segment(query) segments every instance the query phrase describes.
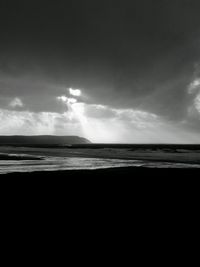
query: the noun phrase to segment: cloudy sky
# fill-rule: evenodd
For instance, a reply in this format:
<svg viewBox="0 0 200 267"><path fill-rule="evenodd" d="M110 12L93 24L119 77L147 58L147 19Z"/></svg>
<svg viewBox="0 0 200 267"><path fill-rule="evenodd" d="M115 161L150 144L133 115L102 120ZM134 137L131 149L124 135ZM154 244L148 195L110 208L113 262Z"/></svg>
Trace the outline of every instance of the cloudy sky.
<svg viewBox="0 0 200 267"><path fill-rule="evenodd" d="M50 1L37 0L11 1L0 1L0 135L24 134L29 135L38 134L79 135L87 138L94 142L157 143L200 143L200 137L200 0L139 0L121 1L97 0L71 1L65 0Z"/></svg>

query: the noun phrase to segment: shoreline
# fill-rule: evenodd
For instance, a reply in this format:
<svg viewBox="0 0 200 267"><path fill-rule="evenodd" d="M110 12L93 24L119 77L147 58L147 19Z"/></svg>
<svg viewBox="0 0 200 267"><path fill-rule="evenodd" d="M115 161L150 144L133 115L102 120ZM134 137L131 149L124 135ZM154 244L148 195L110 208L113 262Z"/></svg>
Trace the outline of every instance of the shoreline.
<svg viewBox="0 0 200 267"><path fill-rule="evenodd" d="M123 157L100 155L98 157L95 155L85 155L81 154L77 155L73 154L74 155L60 156L60 158L83 158L102 159L110 159L117 160L138 161L153 162L169 163L188 164L200 164L200 160L194 160L186 159L188 160L180 159L176 159L162 158L152 157L156 155L152 155L151 159L150 157L145 157L145 155L134 155L133 157L129 157L123 156ZM2 160L13 161L11 160L19 161L28 160L45 161L45 156L41 157L43 156L38 155L34 157L35 156L24 156L0 155L0 161ZM53 156L49 156L53 158L55 157Z"/></svg>
<svg viewBox="0 0 200 267"><path fill-rule="evenodd" d="M58 177L62 178L75 177L94 177L98 176L103 178L106 177L118 177L118 176L122 178L134 176L132 177L137 178L139 177L133 175L144 175L149 177L153 174L154 175L165 176L165 174L183 174L190 175L192 171L193 172L197 171L197 173L200 169L196 168L158 168L138 167L111 167L113 168L91 169L69 170L65 170L45 171L23 172L17 172L1 174L0 175L8 177L25 177L36 178L43 177L41 178L48 177L54 177L54 178Z"/></svg>
<svg viewBox="0 0 200 267"><path fill-rule="evenodd" d="M84 148L67 148L63 149L55 148L37 148L15 147L0 147L0 160L45 160L45 157L78 158L94 158L101 159L124 160L131 160L151 162L161 162L191 164L200 164L200 151L192 150L177 152L176 150L173 152L160 149L156 151L143 149L143 148L135 150L124 148L109 148L103 147L96 149L86 147Z"/></svg>

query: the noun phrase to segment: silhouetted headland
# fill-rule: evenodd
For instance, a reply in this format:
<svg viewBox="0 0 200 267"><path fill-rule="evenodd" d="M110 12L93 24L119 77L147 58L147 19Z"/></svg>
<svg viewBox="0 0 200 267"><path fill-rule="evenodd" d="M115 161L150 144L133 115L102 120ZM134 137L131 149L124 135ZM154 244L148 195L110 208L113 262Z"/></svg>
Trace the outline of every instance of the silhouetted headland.
<svg viewBox="0 0 200 267"><path fill-rule="evenodd" d="M80 144L78 145L85 144L90 144L91 142L87 139L82 137L76 136L61 136L47 135L27 136L23 136L18 135L14 136L0 136L0 145L14 145L18 146L25 145L43 145L47 146L58 145L63 145Z"/></svg>

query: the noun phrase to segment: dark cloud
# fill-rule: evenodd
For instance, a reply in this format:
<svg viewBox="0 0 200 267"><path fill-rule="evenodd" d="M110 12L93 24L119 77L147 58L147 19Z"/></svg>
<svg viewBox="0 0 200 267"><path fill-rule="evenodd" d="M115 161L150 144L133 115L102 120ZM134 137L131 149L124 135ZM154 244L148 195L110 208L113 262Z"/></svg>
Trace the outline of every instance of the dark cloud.
<svg viewBox="0 0 200 267"><path fill-rule="evenodd" d="M188 94L188 86L194 78L195 66L200 60L200 18L199 14L200 6L199 0L154 0L106 1L102 0L68 1L36 1L1 1L0 6L1 13L0 20L0 98L6 97L10 99L18 97L24 100L24 109L36 112L44 111L61 112L66 111L66 105L56 102L56 96L67 95L66 88L70 87L83 89L84 95L80 100L90 103L106 105L115 108L132 108L154 113L168 120L177 122L188 119L188 108L193 105L195 96ZM198 117L200 113L194 115Z"/></svg>

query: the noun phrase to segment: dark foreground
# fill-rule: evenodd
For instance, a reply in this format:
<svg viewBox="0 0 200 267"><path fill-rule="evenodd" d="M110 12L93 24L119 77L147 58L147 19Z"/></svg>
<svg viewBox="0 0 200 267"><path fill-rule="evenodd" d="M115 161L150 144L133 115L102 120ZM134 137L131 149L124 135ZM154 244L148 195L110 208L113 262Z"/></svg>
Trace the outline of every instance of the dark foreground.
<svg viewBox="0 0 200 267"><path fill-rule="evenodd" d="M41 179L46 177L49 178L51 177L56 178L67 178L71 177L84 178L93 178L97 177L102 178L118 178L116 177L125 178L133 178L137 179L143 177L150 178L154 177L158 177L162 178L167 176L167 178L180 178L184 177L193 178L198 177L200 173L200 170L196 169L184 169L162 168L162 169L135 167L124 167L120 168L113 168L93 170L77 170L55 171L50 171L18 173L4 174L0 177L7 177L14 178L18 177L23 178L39 178Z"/></svg>

